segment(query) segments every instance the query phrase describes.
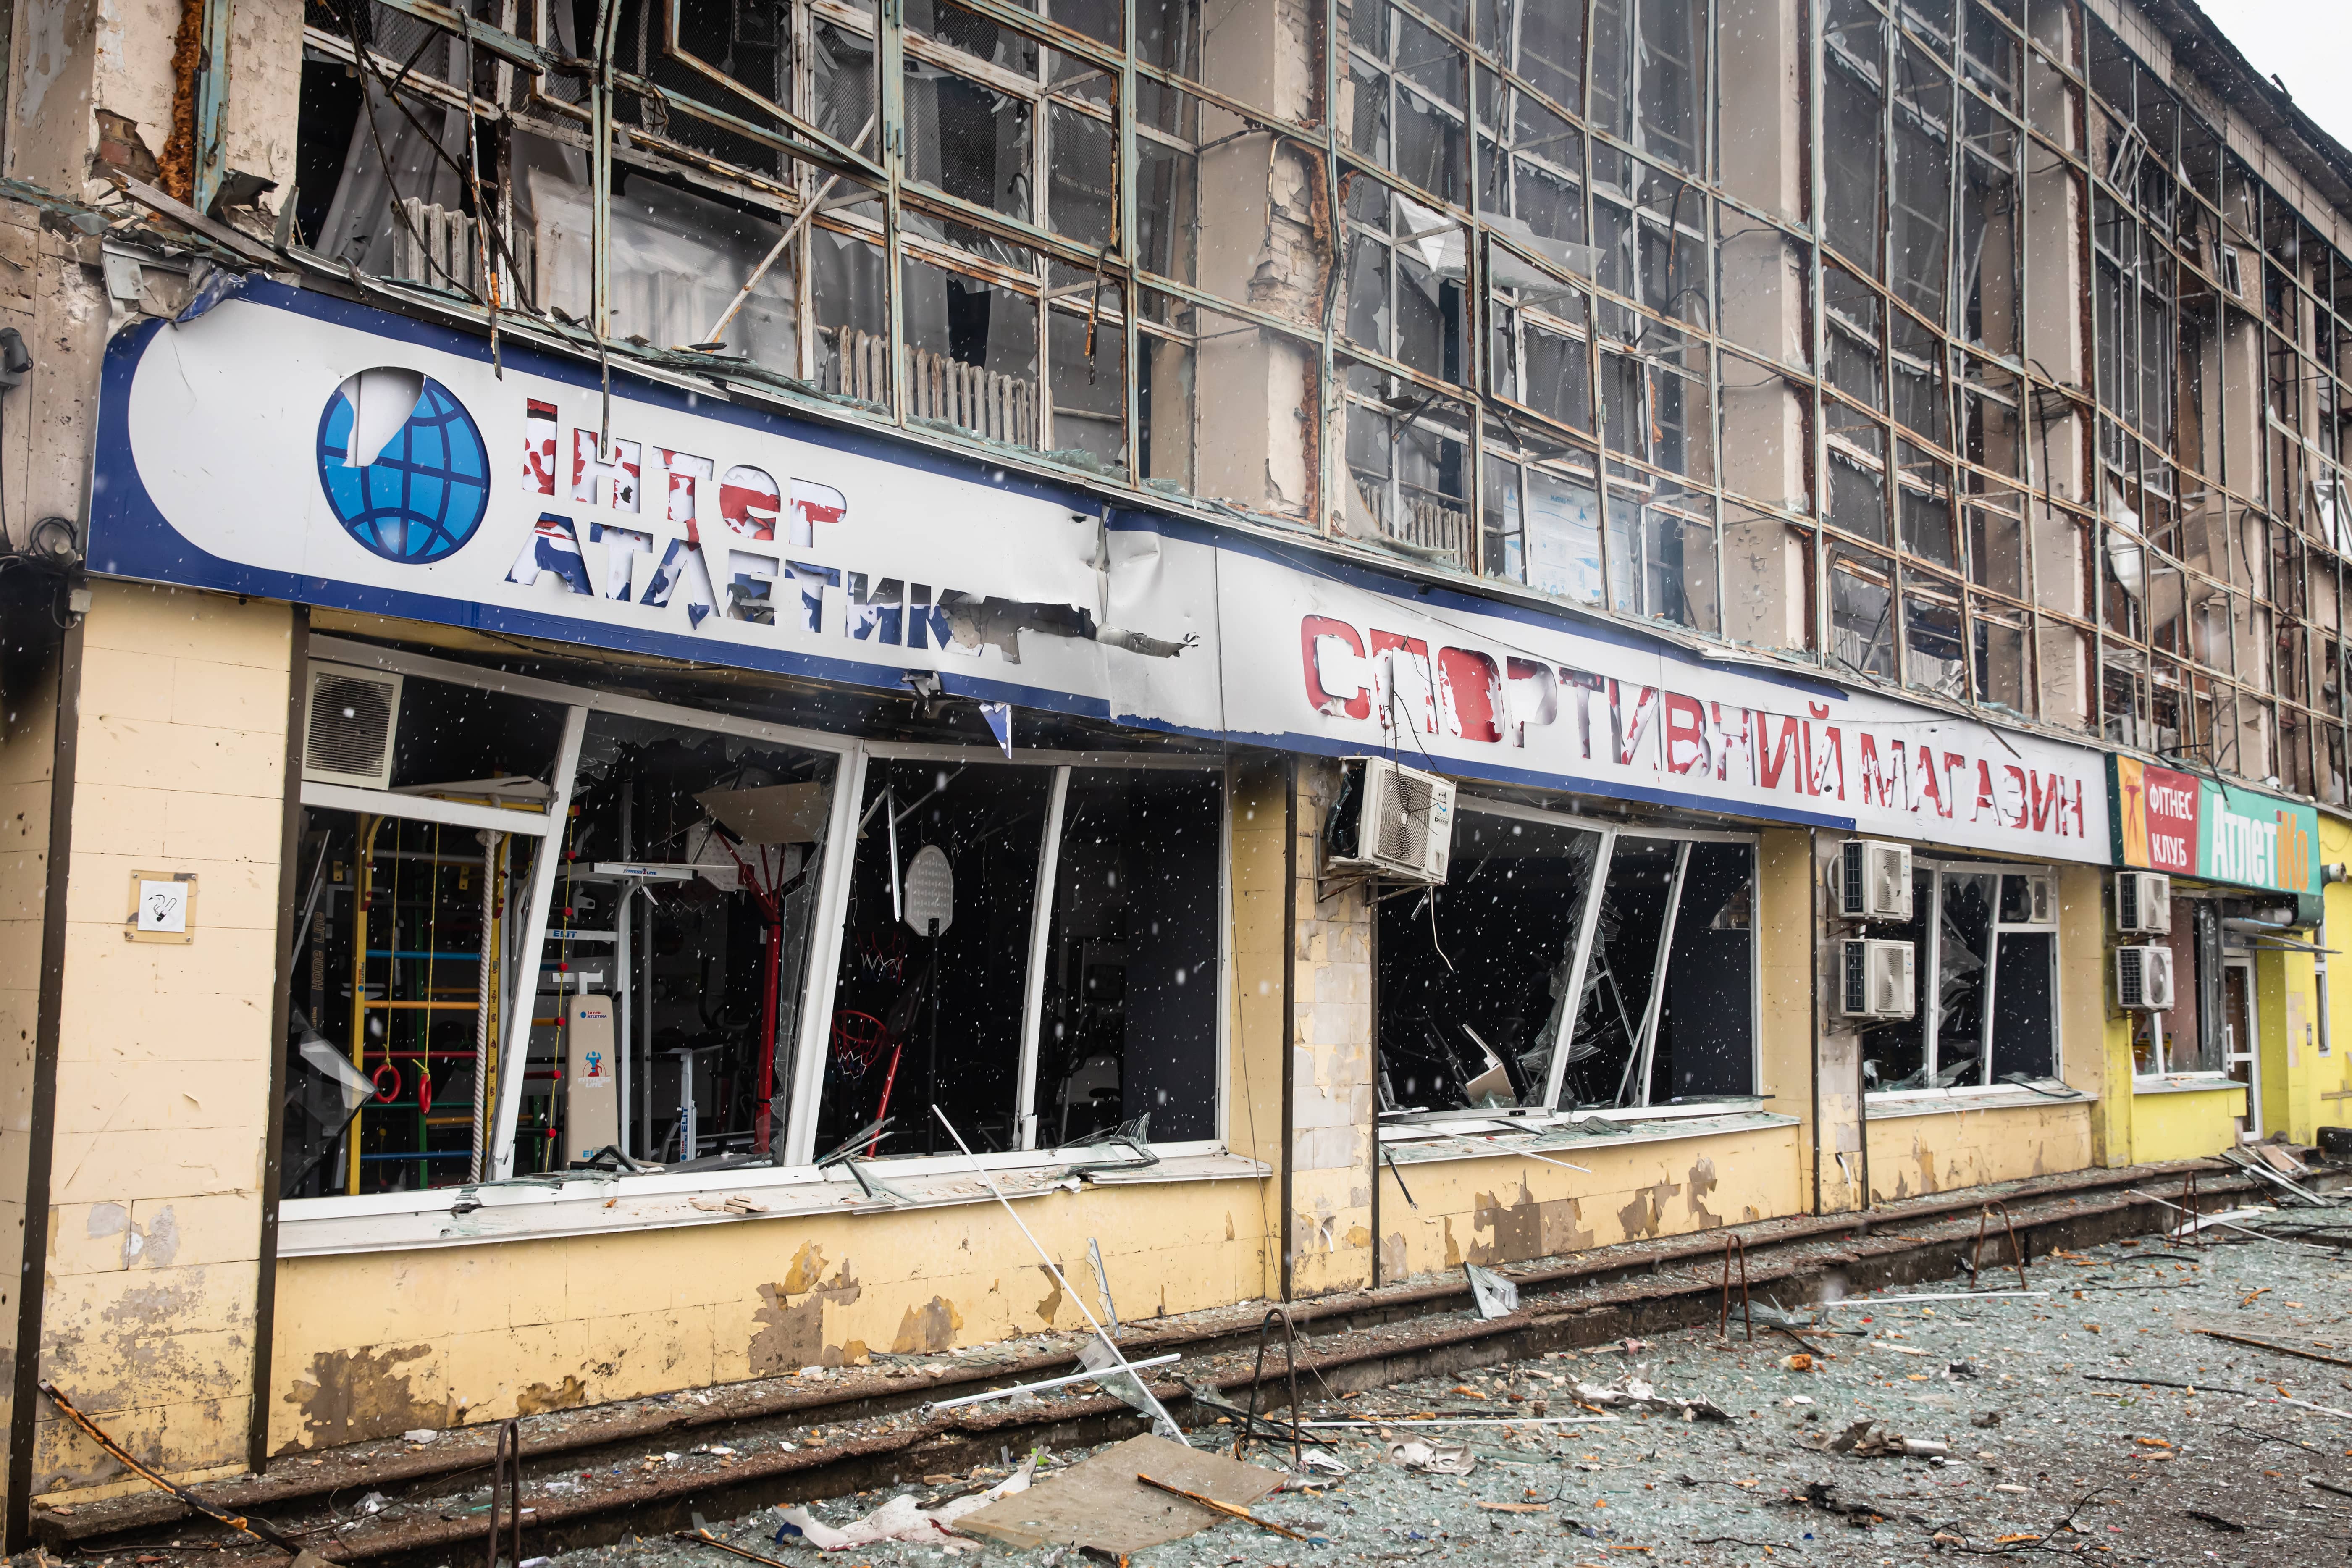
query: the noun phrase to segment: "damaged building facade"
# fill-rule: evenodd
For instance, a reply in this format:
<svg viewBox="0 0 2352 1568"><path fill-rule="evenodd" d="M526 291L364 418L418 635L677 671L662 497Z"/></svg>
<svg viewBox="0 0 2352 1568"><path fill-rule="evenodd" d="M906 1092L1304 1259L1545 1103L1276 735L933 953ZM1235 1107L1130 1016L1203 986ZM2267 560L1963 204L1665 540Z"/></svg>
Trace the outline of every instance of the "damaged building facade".
<svg viewBox="0 0 2352 1568"><path fill-rule="evenodd" d="M2344 388L2352 379L2352 163L2182 0L186 0L180 7L20 0L13 15L0 204L0 591L7 604L1 1201L22 1225L5 1481L11 1547L37 1507L136 1484L42 1399L44 1379L173 1477L215 1478L345 1441L959 1347L1084 1321L972 1173L986 1168L1074 1281L1129 1321L2026 1177L2189 1155L2342 1119L2326 938L2347 925Z"/></svg>

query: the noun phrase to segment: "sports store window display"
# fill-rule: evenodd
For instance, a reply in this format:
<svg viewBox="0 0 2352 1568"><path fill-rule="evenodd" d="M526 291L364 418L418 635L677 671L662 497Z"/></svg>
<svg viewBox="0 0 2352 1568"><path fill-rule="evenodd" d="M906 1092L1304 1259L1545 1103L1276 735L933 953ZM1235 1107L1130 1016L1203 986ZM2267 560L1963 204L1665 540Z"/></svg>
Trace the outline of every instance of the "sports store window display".
<svg viewBox="0 0 2352 1568"><path fill-rule="evenodd" d="M618 1173L808 1164L837 1148L866 1160L957 1152L929 1107L943 1107L975 1150L1002 1156L1105 1142L1131 1159L1216 1146L1224 971L1225 763L1213 756L999 752L860 739L584 689L362 643L313 638L281 1180L284 1198L380 1196L583 1168Z"/></svg>

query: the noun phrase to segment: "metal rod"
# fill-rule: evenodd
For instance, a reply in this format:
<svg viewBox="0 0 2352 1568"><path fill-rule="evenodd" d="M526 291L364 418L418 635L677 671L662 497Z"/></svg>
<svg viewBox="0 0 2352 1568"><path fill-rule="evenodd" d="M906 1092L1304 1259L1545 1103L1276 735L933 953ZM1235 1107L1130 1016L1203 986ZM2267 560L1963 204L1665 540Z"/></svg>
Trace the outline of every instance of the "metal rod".
<svg viewBox="0 0 2352 1568"><path fill-rule="evenodd" d="M1076 1305L1099 1341L1111 1354L1118 1369L1128 1373L1155 1418L1175 1440L1188 1447L1192 1446L1144 1380L1135 1374L1134 1369L1110 1335L1107 1333L1046 1250L1042 1247L943 1111L935 1103L930 1107L936 1119L945 1127L975 1172L1034 1250L1066 1299Z"/></svg>
<svg viewBox="0 0 2352 1568"><path fill-rule="evenodd" d="M1301 1422L1298 1426L1307 1429L1484 1426L1554 1426L1619 1423L1622 1418L1613 1415L1587 1415L1569 1417L1534 1416L1520 1418L1487 1417L1317 1420Z"/></svg>
<svg viewBox="0 0 2352 1568"><path fill-rule="evenodd" d="M759 283L803 231L842 176L837 173L831 174L811 197L790 226L747 277L744 283L700 341L706 343L721 342L724 332ZM876 124L877 116L869 116L851 143L853 151L861 148Z"/></svg>
<svg viewBox="0 0 2352 1568"><path fill-rule="evenodd" d="M475 1069L468 1180L478 1183L484 1174L483 1161L488 1140L491 1037L490 1022L495 965L489 962L478 962L477 1014L474 1053ZM479 889L481 944L484 953L491 952L491 936L496 910L497 859L502 835L491 830L480 830L477 835L483 846L481 884Z"/></svg>
<svg viewBox="0 0 2352 1568"><path fill-rule="evenodd" d="M1089 1370L1038 1381L1021 1384L949 1400L928 1403L921 1408L926 1415L950 1410L1079 1383L1102 1381L1117 1374L1103 1369ZM1150 1368L1175 1363L1181 1359L1177 1352L1127 1363L1133 1369Z"/></svg>

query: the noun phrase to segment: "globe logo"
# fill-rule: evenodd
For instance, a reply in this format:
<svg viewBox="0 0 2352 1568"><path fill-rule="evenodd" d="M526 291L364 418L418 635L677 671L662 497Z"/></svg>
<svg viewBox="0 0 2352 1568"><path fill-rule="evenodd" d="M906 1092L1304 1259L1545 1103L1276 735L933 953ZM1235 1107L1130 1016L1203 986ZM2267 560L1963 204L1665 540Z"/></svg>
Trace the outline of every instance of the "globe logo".
<svg viewBox="0 0 2352 1568"><path fill-rule="evenodd" d="M416 372L384 366L352 376L328 399L318 433L317 457L322 489L337 519L356 542L380 557L408 564L428 564L454 555L477 532L485 516L489 494L488 458L483 437L470 415L446 388Z"/></svg>

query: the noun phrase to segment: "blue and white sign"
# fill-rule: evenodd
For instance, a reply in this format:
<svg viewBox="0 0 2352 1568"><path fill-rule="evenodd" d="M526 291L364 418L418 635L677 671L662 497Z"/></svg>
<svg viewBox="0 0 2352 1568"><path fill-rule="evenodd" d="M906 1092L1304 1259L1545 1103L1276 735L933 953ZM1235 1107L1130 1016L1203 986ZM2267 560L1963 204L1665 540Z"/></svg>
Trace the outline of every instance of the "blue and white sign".
<svg viewBox="0 0 2352 1568"><path fill-rule="evenodd" d="M509 343L499 376L478 338L259 281L194 321L128 329L109 347L93 489L90 566L102 574L883 689L933 672L950 695L1328 755L1379 751L1450 774L2050 859L2107 861L2107 783L2102 752L1780 668L1707 656L1617 622L1421 578L1258 534L1104 504L1076 489L615 371L608 426L595 369ZM1563 595L1599 596L1570 566L1598 543L1591 511L1567 494L1539 498L1536 574Z"/></svg>

